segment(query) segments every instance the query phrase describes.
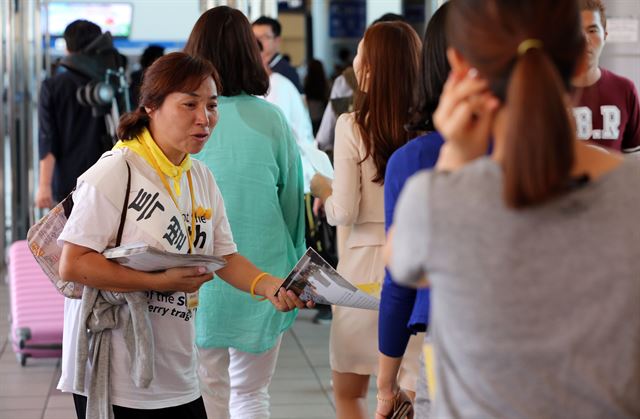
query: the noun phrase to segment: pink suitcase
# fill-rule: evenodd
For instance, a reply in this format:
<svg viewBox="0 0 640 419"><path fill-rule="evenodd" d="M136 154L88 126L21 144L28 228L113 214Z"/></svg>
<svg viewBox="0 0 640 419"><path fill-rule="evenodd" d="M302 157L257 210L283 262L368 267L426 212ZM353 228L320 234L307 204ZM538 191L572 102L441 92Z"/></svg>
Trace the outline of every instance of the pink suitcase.
<svg viewBox="0 0 640 419"><path fill-rule="evenodd" d="M64 303L64 297L58 293L47 277L42 271L28 247L27 241L15 241L9 248L9 258L8 269L11 307L11 338L13 349L21 365L25 366L27 357L61 357Z"/></svg>

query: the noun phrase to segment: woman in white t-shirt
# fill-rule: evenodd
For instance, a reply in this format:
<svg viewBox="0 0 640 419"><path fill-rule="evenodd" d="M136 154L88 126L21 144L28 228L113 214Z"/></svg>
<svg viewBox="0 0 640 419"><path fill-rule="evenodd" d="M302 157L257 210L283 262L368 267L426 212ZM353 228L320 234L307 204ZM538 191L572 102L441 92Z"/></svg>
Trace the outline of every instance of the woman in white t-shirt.
<svg viewBox="0 0 640 419"><path fill-rule="evenodd" d="M122 244L141 242L175 253L198 253L218 256L226 259L226 266L215 273L237 288L268 299L278 310L287 311L304 305L291 291L276 293L283 280L262 272L237 252L228 223L222 198L212 174L203 164L189 157L202 149L218 119L217 108L218 76L211 63L180 53L173 53L160 58L146 71L140 95L140 107L122 118L117 131L121 141L78 179L73 211L59 239L64 244L60 265L60 274L64 279L102 290L121 292L143 291L147 293L148 318L153 334L153 379L147 388L138 388L131 377L132 366L122 328L114 328L111 333L108 399L116 419L132 417L141 418L177 417L184 418L206 418L197 377L193 319L195 309L189 309L187 293L196 292L202 284L214 276L203 267L175 268L153 273L135 271L108 260L100 253L115 244L127 181L127 163L131 169L130 192L122 236ZM73 392L78 418L84 418L91 401L74 389L75 361L78 329L86 326L80 324L80 300L66 300L62 369L58 389ZM117 316L123 320L129 315L129 307L122 305ZM86 381L96 371L88 364Z"/></svg>

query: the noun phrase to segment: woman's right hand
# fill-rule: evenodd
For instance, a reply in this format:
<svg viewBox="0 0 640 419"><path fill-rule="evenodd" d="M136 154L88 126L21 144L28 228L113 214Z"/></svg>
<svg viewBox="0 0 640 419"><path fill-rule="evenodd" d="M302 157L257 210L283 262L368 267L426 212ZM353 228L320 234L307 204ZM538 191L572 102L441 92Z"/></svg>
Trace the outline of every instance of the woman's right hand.
<svg viewBox="0 0 640 419"><path fill-rule="evenodd" d="M465 163L486 154L487 151L495 114L500 105L499 101L490 91L487 81L479 77L475 68L464 73L452 71L444 86L438 107L434 114L434 122L438 131L446 141L438 161L438 168L442 170L453 170Z"/></svg>
<svg viewBox="0 0 640 419"><path fill-rule="evenodd" d="M328 197L332 195L332 183L331 179L317 172L312 178L310 182L310 191L313 196L319 199L324 203Z"/></svg>
<svg viewBox="0 0 640 419"><path fill-rule="evenodd" d="M153 289L161 292L170 291L195 292L206 282L213 278L213 272L207 272L206 267L183 267L179 268L172 268L157 274L157 285L154 285Z"/></svg>

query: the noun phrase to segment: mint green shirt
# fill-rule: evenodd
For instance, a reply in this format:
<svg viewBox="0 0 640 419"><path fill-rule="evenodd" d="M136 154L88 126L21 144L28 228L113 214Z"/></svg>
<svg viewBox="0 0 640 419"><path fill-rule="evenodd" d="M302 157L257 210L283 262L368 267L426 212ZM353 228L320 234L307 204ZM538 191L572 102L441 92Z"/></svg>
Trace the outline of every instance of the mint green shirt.
<svg viewBox="0 0 640 419"><path fill-rule="evenodd" d="M243 94L231 97L219 96L219 120L205 148L194 157L207 165L213 173L224 200L227 215L238 251L263 271L282 277L287 275L305 250L303 183L301 160L293 135L281 111L273 105L259 98ZM196 315L196 344L205 348L235 348L244 352L260 353L273 348L280 334L290 327L295 319L296 312L282 313L275 310L269 301L258 302L217 277L200 288L200 303Z"/></svg>

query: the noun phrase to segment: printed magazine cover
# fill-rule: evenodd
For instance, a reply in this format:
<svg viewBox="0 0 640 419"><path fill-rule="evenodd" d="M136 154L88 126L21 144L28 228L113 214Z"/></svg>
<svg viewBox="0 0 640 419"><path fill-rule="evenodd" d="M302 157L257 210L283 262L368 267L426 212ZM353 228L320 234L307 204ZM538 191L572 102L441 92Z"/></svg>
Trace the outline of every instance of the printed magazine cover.
<svg viewBox="0 0 640 419"><path fill-rule="evenodd" d="M312 300L319 304L326 304L373 310L379 310L379 300L357 288L341 276L316 252L310 247L286 278L283 287L287 290L291 289L304 301Z"/></svg>

